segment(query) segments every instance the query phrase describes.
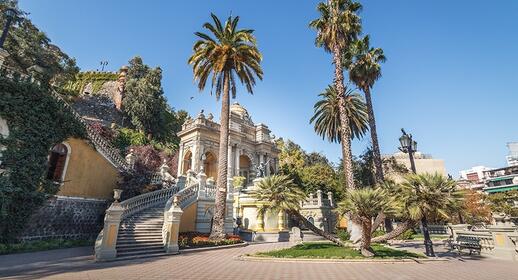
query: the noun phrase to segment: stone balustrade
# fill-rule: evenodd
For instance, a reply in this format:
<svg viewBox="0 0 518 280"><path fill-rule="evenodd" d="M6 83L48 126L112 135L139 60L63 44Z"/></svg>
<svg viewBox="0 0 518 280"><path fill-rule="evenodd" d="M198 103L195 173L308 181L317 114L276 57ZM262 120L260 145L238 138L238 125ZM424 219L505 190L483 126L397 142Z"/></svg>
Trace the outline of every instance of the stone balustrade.
<svg viewBox="0 0 518 280"><path fill-rule="evenodd" d="M517 243L518 239L518 227L506 224L506 225L500 224L489 226L485 229L479 229L475 231L467 229L469 225L449 225L452 233L452 246L460 250L463 248L467 248L471 251L477 251L483 256L514 261L518 261L518 247Z"/></svg>

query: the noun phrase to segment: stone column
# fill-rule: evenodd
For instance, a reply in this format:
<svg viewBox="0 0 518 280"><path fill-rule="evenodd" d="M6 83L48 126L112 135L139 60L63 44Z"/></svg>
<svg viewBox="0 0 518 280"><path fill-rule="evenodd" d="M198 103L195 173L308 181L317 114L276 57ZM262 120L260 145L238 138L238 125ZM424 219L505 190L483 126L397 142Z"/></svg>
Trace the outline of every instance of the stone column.
<svg viewBox="0 0 518 280"><path fill-rule="evenodd" d="M95 249L95 257L96 261L103 261L112 259L116 258L117 254L116 246L117 242L119 228L121 220L121 217L124 211L124 209L120 206L119 202L114 202L106 211L104 222L104 227L102 232L102 236L98 237L98 240L96 240Z"/></svg>
<svg viewBox="0 0 518 280"><path fill-rule="evenodd" d="M190 170L197 172L197 164L199 160L199 154L198 156L199 150L199 148L197 143L196 143L192 146L191 151L192 154L191 159L191 165Z"/></svg>
<svg viewBox="0 0 518 280"><path fill-rule="evenodd" d="M197 175L197 178L199 182L198 199L207 197L206 196L206 192L207 176L205 173L201 172Z"/></svg>
<svg viewBox="0 0 518 280"><path fill-rule="evenodd" d="M178 239L180 222L183 211L181 209L178 205L178 197L175 197L173 204L169 210L166 213L164 221L165 232L166 230L165 236L164 245L166 253L171 254L178 254L179 252Z"/></svg>
<svg viewBox="0 0 518 280"><path fill-rule="evenodd" d="M227 178L227 200L231 200L232 201L234 197L233 179L234 178Z"/></svg>
<svg viewBox="0 0 518 280"><path fill-rule="evenodd" d="M285 214L284 211L280 210L278 214L278 227L279 231L283 231L286 230L285 218Z"/></svg>
<svg viewBox="0 0 518 280"><path fill-rule="evenodd" d="M183 175L182 173L183 169L184 159L184 154L185 144L181 144L179 148L178 163L177 177L178 176Z"/></svg>
<svg viewBox="0 0 518 280"><path fill-rule="evenodd" d="M235 176L240 176L240 163L239 161L241 153L241 149L239 149L237 145L236 143L235 152L235 164L234 162L235 168Z"/></svg>
<svg viewBox="0 0 518 280"><path fill-rule="evenodd" d="M321 190L317 190L317 204L320 208L322 205L322 192Z"/></svg>
<svg viewBox="0 0 518 280"><path fill-rule="evenodd" d="M333 195L332 192L328 192L327 194L330 208L331 207L334 207Z"/></svg>
<svg viewBox="0 0 518 280"><path fill-rule="evenodd" d="M229 142L228 148L227 163L227 170L228 178L232 178L234 176L233 167L233 159L232 154L233 156L232 150L232 146Z"/></svg>
<svg viewBox="0 0 518 280"><path fill-rule="evenodd" d="M258 214L257 217L257 222L256 231L264 231L264 215Z"/></svg>

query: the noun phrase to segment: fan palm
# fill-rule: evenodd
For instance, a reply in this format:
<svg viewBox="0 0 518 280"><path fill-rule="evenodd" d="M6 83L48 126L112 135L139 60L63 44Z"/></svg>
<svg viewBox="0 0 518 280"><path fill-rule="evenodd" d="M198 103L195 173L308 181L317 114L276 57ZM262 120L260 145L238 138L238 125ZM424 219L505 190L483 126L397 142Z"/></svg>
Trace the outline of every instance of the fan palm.
<svg viewBox="0 0 518 280"><path fill-rule="evenodd" d="M348 190L344 197L343 201L338 204L338 208L337 210L340 215L348 214L357 223L362 225L362 234L360 246L362 255L369 257L374 255L371 245L372 219L379 213L388 213L394 211L395 205L392 199L387 195L386 191L380 188L361 188L363 189Z"/></svg>
<svg viewBox="0 0 518 280"><path fill-rule="evenodd" d="M367 106L368 120L370 129L374 161L376 183L380 183L384 180L380 150L379 146L375 119L370 91L375 83L381 76L381 68L380 63L385 62L386 58L381 48L370 48L369 37L368 35L352 44L350 51L353 60L344 57L344 62L349 65L349 74L350 80L354 83L364 92Z"/></svg>
<svg viewBox="0 0 518 280"><path fill-rule="evenodd" d="M391 232L379 237L373 239L374 242L382 242L396 237L408 229L413 228L420 220L423 224L427 223L426 216L435 215L439 217L448 218L450 210L462 202L464 196L464 192L457 190L455 181L447 178L437 173L433 174L427 173L423 174L410 174L406 176L404 182L400 184L394 184L390 193L398 201L401 211L397 214L404 222Z"/></svg>
<svg viewBox="0 0 518 280"><path fill-rule="evenodd" d="M316 227L303 216L299 212L301 203L307 198L304 192L296 186L292 179L285 175L272 175L265 178L259 182L254 190L250 192L250 196L261 202L263 202L258 209L258 218L264 217L265 213L268 211L275 213L283 212L286 213L315 233L337 244L344 245L340 240L332 235L325 232Z"/></svg>
<svg viewBox="0 0 518 280"><path fill-rule="evenodd" d="M328 86L325 91L318 95L322 98L314 105L314 114L309 123L314 123L314 128L317 134L327 139L332 142L341 142L339 130L340 129L339 100L335 88L331 86ZM368 129L367 118L367 109L362 97L354 92L353 90L346 88L345 109L347 113L352 138L362 138Z"/></svg>
<svg viewBox="0 0 518 280"><path fill-rule="evenodd" d="M351 144L351 134L349 120L345 107L346 100L342 60L341 56L343 52L351 42L356 39L361 30L361 21L357 13L361 8L361 4L350 0L327 0L329 1L319 3L317 7L320 17L310 22L309 26L317 31L316 46L322 47L333 55L333 63L335 67L334 82L339 102L340 128L341 141L344 169L348 188L354 188L354 183L352 163Z"/></svg>
<svg viewBox="0 0 518 280"><path fill-rule="evenodd" d="M212 14L213 23L206 23L202 26L209 31L211 35L199 31L194 34L200 38L193 46L193 53L187 62L193 66L194 79L197 80L197 84L200 91L204 89L209 80L212 88L215 92L217 100L222 99L217 184L217 190L213 223L210 238L219 239L225 237L224 229L225 207L227 184L227 168L228 154L230 92L234 98L236 94L236 78L244 85L249 93L253 94L253 87L256 82L256 77L262 80L263 72L260 64L262 56L256 45L256 40L251 29L237 29L239 17L229 17L223 25L216 15Z"/></svg>

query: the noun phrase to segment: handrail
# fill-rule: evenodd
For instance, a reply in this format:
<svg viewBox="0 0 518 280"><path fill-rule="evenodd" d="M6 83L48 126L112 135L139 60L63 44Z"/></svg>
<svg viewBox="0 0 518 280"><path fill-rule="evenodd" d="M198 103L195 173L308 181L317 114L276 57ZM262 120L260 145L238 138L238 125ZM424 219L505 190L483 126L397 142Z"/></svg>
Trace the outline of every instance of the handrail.
<svg viewBox="0 0 518 280"><path fill-rule="evenodd" d="M179 186L175 185L169 188L158 190L133 197L120 203L120 205L124 210L121 219L128 217L136 213L161 203L161 202L165 203L170 198L179 191Z"/></svg>
<svg viewBox="0 0 518 280"><path fill-rule="evenodd" d="M108 141L94 130L91 127L74 108L59 95L56 91L52 90L50 95L52 96L61 103L62 106L70 111L76 120L80 122L84 127L88 135L88 137L93 143L96 149L102 154L116 167L121 171L132 172L132 170L125 160L120 154L118 149L117 149Z"/></svg>

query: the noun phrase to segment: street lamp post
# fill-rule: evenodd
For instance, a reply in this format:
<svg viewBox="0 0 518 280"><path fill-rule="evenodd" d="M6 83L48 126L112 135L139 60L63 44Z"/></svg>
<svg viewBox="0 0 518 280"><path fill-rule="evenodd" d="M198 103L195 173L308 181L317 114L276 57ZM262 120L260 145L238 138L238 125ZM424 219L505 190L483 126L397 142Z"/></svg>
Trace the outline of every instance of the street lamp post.
<svg viewBox="0 0 518 280"><path fill-rule="evenodd" d="M1 36L0 39L0 49L3 48L4 43L7 37L8 32L11 24L17 14L16 10L12 8L9 8L5 9L6 22Z"/></svg>
<svg viewBox="0 0 518 280"><path fill-rule="evenodd" d="M401 146L399 150L404 153L408 153L412 172L417 175L416 168L414 158L414 154L417 150L417 142L413 140L412 135L406 133L404 129L401 130L403 134L399 139ZM424 237L424 243L427 256L432 257L436 257L433 249L433 244L431 240L428 228L427 220L425 214L421 219L421 225Z"/></svg>

